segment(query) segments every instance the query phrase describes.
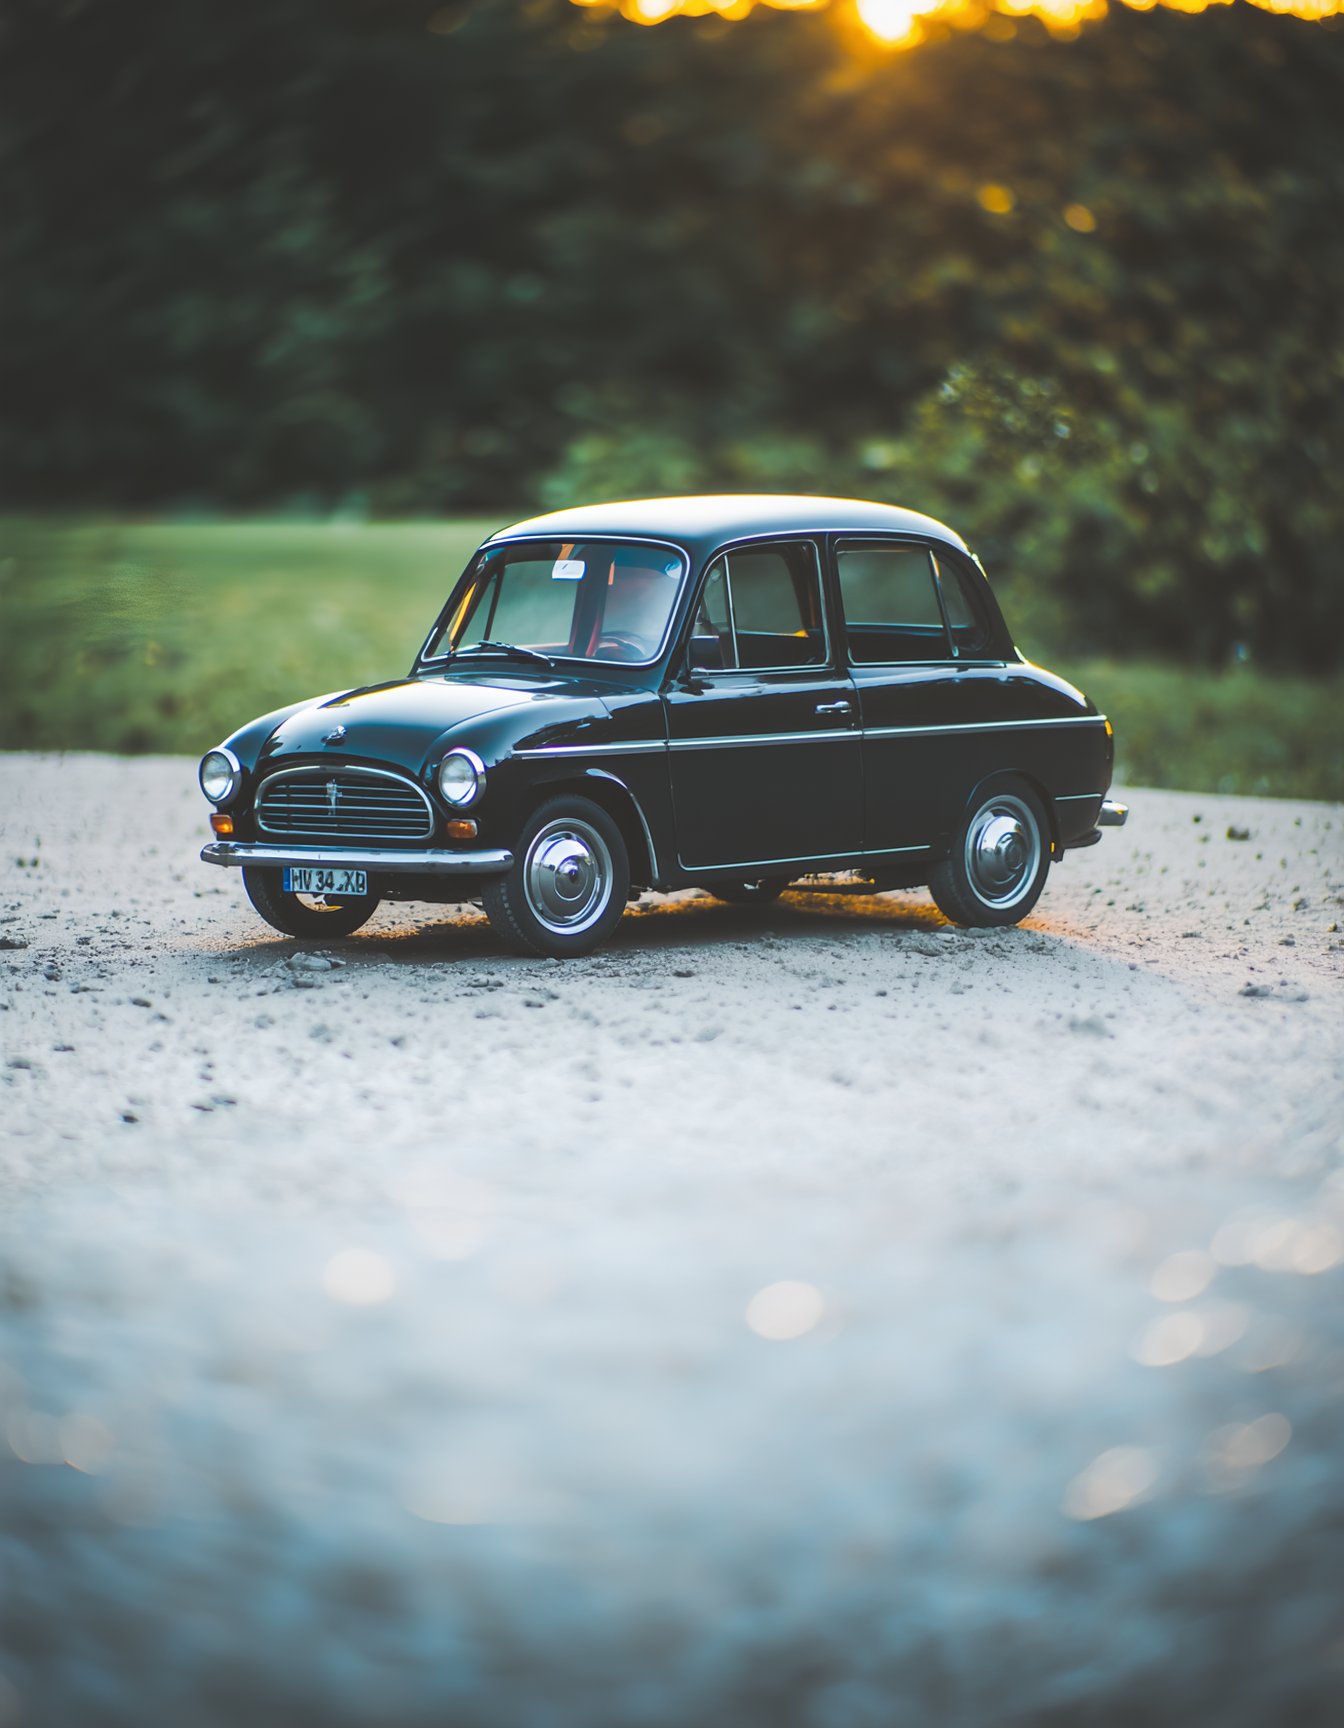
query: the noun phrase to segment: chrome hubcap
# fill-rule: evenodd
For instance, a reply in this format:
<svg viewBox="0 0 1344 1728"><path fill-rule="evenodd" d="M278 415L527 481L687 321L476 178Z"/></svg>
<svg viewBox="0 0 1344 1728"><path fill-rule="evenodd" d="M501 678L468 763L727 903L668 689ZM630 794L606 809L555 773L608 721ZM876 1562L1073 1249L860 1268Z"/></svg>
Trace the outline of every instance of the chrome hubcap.
<svg viewBox="0 0 1344 1728"><path fill-rule="evenodd" d="M1038 872L1042 854L1042 843L1037 821L1029 808L1019 799L1007 795L994 798L977 812L967 831L965 861L967 877L979 898L996 907L1012 906L1028 892Z"/></svg>
<svg viewBox="0 0 1344 1728"><path fill-rule="evenodd" d="M561 819L546 825L533 839L524 862L523 880L529 906L538 921L553 931L569 934L586 929L601 917L610 899L613 863L602 836L584 822Z"/></svg>

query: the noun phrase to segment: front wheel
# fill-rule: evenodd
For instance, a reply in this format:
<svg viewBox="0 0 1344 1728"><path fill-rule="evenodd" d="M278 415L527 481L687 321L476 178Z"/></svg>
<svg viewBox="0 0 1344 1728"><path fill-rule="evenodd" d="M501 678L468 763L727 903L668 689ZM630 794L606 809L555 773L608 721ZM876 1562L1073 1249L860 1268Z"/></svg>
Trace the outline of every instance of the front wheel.
<svg viewBox="0 0 1344 1728"><path fill-rule="evenodd" d="M587 953L613 931L625 907L630 884L628 852L617 824L603 808L582 797L560 796L543 803L526 824L515 852L515 862L506 875L482 883L482 903L499 937L515 951L557 958L576 957Z"/></svg>
<svg viewBox="0 0 1344 1728"><path fill-rule="evenodd" d="M317 938L341 938L361 927L380 905L379 895L314 896L297 894L284 890L282 872L278 869L244 867L242 873L245 890L255 910L274 928L291 936Z"/></svg>
<svg viewBox="0 0 1344 1728"><path fill-rule="evenodd" d="M1013 782L977 800L959 830L948 858L935 866L929 884L935 902L948 919L963 926L995 927L1016 924L1033 909L1044 887L1051 859L1051 843L1046 815L1037 795L1025 783Z"/></svg>

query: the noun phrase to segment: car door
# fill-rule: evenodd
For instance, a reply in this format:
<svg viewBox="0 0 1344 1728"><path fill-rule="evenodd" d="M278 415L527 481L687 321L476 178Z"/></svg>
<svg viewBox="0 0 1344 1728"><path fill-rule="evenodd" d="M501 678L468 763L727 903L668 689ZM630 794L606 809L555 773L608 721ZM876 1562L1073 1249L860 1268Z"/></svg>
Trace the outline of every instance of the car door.
<svg viewBox="0 0 1344 1728"><path fill-rule="evenodd" d="M823 596L818 545L810 540L753 541L714 557L702 580L679 673L664 693L679 861L685 868L766 867L857 854L862 844L863 804L857 696L851 678L834 664Z"/></svg>
<svg viewBox="0 0 1344 1728"><path fill-rule="evenodd" d="M865 791L865 849L869 854L904 853L940 843L958 820L965 797L996 761L992 721L998 717L995 703L986 704L985 674L1002 679L1002 662L987 658L990 620L976 616L974 589L960 579L952 553L919 540L892 537L840 536L834 545L837 586L843 610L848 661L860 703Z"/></svg>

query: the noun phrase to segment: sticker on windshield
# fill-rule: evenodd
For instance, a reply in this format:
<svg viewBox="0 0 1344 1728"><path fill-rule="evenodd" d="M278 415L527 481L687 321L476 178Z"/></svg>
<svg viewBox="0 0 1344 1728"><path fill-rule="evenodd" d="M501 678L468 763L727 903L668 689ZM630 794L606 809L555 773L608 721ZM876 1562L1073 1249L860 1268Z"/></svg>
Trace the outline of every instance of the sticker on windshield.
<svg viewBox="0 0 1344 1728"><path fill-rule="evenodd" d="M585 573L585 564L582 560L562 559L555 562L552 572L552 579L556 580L573 581L581 580Z"/></svg>

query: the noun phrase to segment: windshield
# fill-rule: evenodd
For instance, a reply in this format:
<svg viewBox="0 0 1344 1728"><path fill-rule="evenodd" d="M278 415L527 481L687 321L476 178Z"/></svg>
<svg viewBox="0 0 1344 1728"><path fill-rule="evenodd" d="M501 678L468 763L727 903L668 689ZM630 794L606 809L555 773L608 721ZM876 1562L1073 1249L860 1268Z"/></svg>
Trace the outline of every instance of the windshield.
<svg viewBox="0 0 1344 1728"><path fill-rule="evenodd" d="M445 624L429 645L426 658L442 658L450 653L484 657L525 648L539 655L636 664L654 661L662 644L686 567L685 556L670 547L603 541L577 542L548 541L507 544L479 554Z"/></svg>

